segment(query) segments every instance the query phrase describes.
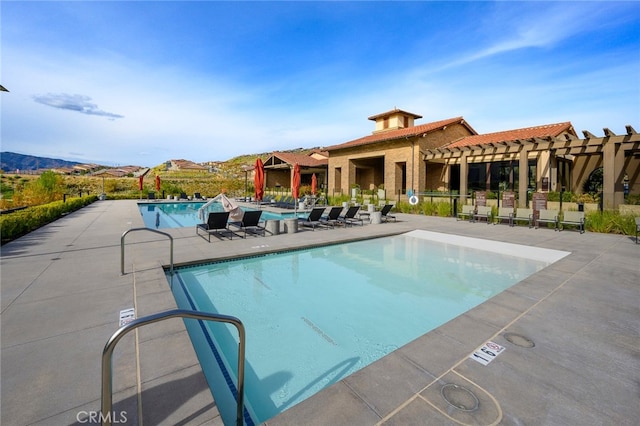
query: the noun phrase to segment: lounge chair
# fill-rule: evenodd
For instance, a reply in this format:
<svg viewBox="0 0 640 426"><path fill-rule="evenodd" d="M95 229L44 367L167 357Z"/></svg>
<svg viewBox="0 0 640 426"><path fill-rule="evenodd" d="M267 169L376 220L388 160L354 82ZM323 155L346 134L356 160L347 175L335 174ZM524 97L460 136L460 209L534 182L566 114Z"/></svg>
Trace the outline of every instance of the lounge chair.
<svg viewBox="0 0 640 426"><path fill-rule="evenodd" d="M328 224L331 226L335 226L336 224L340 224L339 221L339 217L341 213L343 208L341 207L331 207L330 211L329 212L326 216L322 216L320 220L320 221Z"/></svg>
<svg viewBox="0 0 640 426"><path fill-rule="evenodd" d="M271 195L265 195L262 200L259 201L259 204L262 205L270 205L274 203L275 199L275 197Z"/></svg>
<svg viewBox="0 0 640 426"><path fill-rule="evenodd" d="M514 226L519 221L526 221L530 229L533 225L533 210L528 208L517 208L516 212L513 219Z"/></svg>
<svg viewBox="0 0 640 426"><path fill-rule="evenodd" d="M347 226L359 223L362 227L364 223L363 219L359 217L355 217L358 212L360 208L359 206L352 206L354 207L349 207L347 211L344 216L340 216L338 219L338 223L344 223L345 226Z"/></svg>
<svg viewBox="0 0 640 426"><path fill-rule="evenodd" d="M249 210L244 212L243 216L241 221L234 222L230 222L229 225L236 227L240 230L244 231L244 238L246 238L248 232L250 233L261 234L265 237L265 227L260 225L260 219L262 214L262 210Z"/></svg>
<svg viewBox="0 0 640 426"><path fill-rule="evenodd" d="M367 210L360 209L357 213L359 219L360 218L361 220L365 220L365 219L369 221L371 220L371 211ZM375 206L373 209L374 213L375 211Z"/></svg>
<svg viewBox="0 0 640 426"><path fill-rule="evenodd" d="M149 192L148 195L148 199L150 200L154 200L155 198L155 193L153 192Z"/></svg>
<svg viewBox="0 0 640 426"><path fill-rule="evenodd" d="M311 211L306 219L300 218L298 220L298 224L304 227L311 227L314 231L318 227L323 227L332 226L330 223L321 221L321 219L325 209L324 207L318 207L320 208L315 208Z"/></svg>
<svg viewBox="0 0 640 426"><path fill-rule="evenodd" d="M576 211L565 211L563 214L563 219L559 222L561 226L560 231L564 230L565 225L570 225L577 226L580 233L581 234L585 232L584 228L585 218L584 212Z"/></svg>
<svg viewBox="0 0 640 426"><path fill-rule="evenodd" d="M536 229L540 227L540 223L553 223L555 232L558 230L558 210L540 209L539 212L539 216L536 222Z"/></svg>
<svg viewBox="0 0 640 426"><path fill-rule="evenodd" d="M196 225L196 231L197 235L200 235L199 230L205 231L208 236L209 243L212 234L216 234L216 236L220 236L226 233L229 234L229 238L232 239L234 233L229 229L228 224L229 212L210 212L207 219L206 223Z"/></svg>
<svg viewBox="0 0 640 426"><path fill-rule="evenodd" d="M462 205L462 209L460 213L457 214L457 220L461 220L465 218L466 217L469 221L473 221L473 216L475 212L475 206L471 205Z"/></svg>
<svg viewBox="0 0 640 426"><path fill-rule="evenodd" d="M490 222L490 218L492 214L492 208L489 206L477 206L477 209L473 216L473 221L484 219L487 223L488 225Z"/></svg>
<svg viewBox="0 0 640 426"><path fill-rule="evenodd" d="M509 222L509 226L513 227L514 209L510 207L499 207L497 216L495 218L494 225L500 223L501 223L505 220Z"/></svg>
<svg viewBox="0 0 640 426"><path fill-rule="evenodd" d="M188 199L187 195L185 195L187 194L183 192L181 193L180 194L179 198L184 200Z"/></svg>
<svg viewBox="0 0 640 426"><path fill-rule="evenodd" d="M389 219L393 219L394 223L396 221L396 217L392 215L389 214L389 213L393 207L393 205L391 204L387 204L382 208L381 213L381 218L383 222L387 222Z"/></svg>
<svg viewBox="0 0 640 426"><path fill-rule="evenodd" d="M200 199L202 198L200 193L199 192L195 192L193 196L194 199Z"/></svg>
<svg viewBox="0 0 640 426"><path fill-rule="evenodd" d="M289 209L290 208L294 208L295 204L295 199L291 196L284 196L280 201L276 202L276 207Z"/></svg>

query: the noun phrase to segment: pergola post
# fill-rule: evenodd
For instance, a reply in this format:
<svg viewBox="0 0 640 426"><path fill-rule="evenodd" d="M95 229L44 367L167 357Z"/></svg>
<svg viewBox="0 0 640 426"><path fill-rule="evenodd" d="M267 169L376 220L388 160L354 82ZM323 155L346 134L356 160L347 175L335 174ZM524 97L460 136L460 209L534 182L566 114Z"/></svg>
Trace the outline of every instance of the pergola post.
<svg viewBox="0 0 640 426"><path fill-rule="evenodd" d="M625 158L624 157L624 150L620 144L614 142L607 138L603 145L603 209L616 209L618 205L624 203L624 193L623 182Z"/></svg>
<svg viewBox="0 0 640 426"><path fill-rule="evenodd" d="M518 199L518 208L525 208L527 204L528 191L528 179L529 181L528 172L528 151L523 146L519 154L519 183L518 190L519 194Z"/></svg>
<svg viewBox="0 0 640 426"><path fill-rule="evenodd" d="M462 205L465 205L467 196L468 188L468 151L464 151L460 158L460 201Z"/></svg>

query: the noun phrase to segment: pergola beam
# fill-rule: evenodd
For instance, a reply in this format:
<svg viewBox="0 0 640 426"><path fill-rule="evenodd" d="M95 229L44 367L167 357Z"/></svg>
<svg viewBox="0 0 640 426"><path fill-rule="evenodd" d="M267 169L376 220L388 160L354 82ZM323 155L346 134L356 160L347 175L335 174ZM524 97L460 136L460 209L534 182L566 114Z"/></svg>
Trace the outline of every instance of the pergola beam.
<svg viewBox="0 0 640 426"><path fill-rule="evenodd" d="M463 153L467 153L471 157L484 157L492 155L511 154L516 154L526 148L528 152L536 152L552 150L557 150L556 154L563 155L571 154L575 155L600 153L604 143L627 143L640 141L640 134L635 131L632 126L626 125L626 135L616 135L605 127L605 137L599 137L583 129L584 139L579 139L572 135L565 134L559 137L548 136L543 138L535 137L510 141L498 141L475 145L449 148L443 147L431 149L421 152L425 161L440 159L450 159L459 158Z"/></svg>

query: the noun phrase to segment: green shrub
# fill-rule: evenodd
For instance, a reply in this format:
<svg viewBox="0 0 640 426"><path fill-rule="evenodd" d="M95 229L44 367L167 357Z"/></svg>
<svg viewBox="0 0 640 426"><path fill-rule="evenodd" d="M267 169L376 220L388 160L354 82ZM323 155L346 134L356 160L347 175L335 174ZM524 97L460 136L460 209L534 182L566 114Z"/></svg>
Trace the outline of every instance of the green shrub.
<svg viewBox="0 0 640 426"><path fill-rule="evenodd" d="M443 217L447 217L452 216L452 206L450 203L446 202L441 202L437 203L437 210L438 216Z"/></svg>
<svg viewBox="0 0 640 426"><path fill-rule="evenodd" d="M402 201L395 204L395 209L401 213L416 214L423 214L427 216L434 216L447 217L451 216L451 204L445 201L437 201L433 202L429 201L422 201L415 205L412 205L407 202Z"/></svg>
<svg viewBox="0 0 640 426"><path fill-rule="evenodd" d="M343 202L348 202L351 200L350 196L343 194L339 194L341 195L329 196L327 198L328 204L332 206L338 206L342 205Z"/></svg>
<svg viewBox="0 0 640 426"><path fill-rule="evenodd" d="M547 196L547 200L550 201L556 202L560 201L560 196L561 192L553 191L549 191ZM565 202L571 202L574 198L575 197L573 193L569 191L566 191L562 193L562 201Z"/></svg>
<svg viewBox="0 0 640 426"><path fill-rule="evenodd" d="M90 204L97 200L97 195L78 198L71 198L66 202L60 201L56 201L46 204L30 207L10 213L0 215L0 223L1 243L4 244L56 220L64 215Z"/></svg>
<svg viewBox="0 0 640 426"><path fill-rule="evenodd" d="M640 194L630 194L627 196L626 203L626 204L633 205L640 205Z"/></svg>
<svg viewBox="0 0 640 426"><path fill-rule="evenodd" d="M593 232L618 234L629 235L635 235L635 220L632 214L621 215L618 211L606 210L602 212L596 211L587 212L585 216L585 226L586 230Z"/></svg>

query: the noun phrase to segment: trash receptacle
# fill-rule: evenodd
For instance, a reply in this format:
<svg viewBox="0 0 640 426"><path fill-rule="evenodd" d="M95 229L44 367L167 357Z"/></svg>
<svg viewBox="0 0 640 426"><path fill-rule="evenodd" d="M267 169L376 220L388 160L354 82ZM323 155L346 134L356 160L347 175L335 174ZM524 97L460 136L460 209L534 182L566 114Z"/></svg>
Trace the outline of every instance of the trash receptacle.
<svg viewBox="0 0 640 426"><path fill-rule="evenodd" d="M382 222L382 213L378 211L379 212L372 212L370 218L370 223L373 224L381 224Z"/></svg>
<svg viewBox="0 0 640 426"><path fill-rule="evenodd" d="M298 229L298 222L297 218L292 218L294 219L285 219L284 224L284 231L289 234L297 233Z"/></svg>
<svg viewBox="0 0 640 426"><path fill-rule="evenodd" d="M280 231L280 220L274 219L276 220L267 220L265 223L265 231L271 235L279 235Z"/></svg>

